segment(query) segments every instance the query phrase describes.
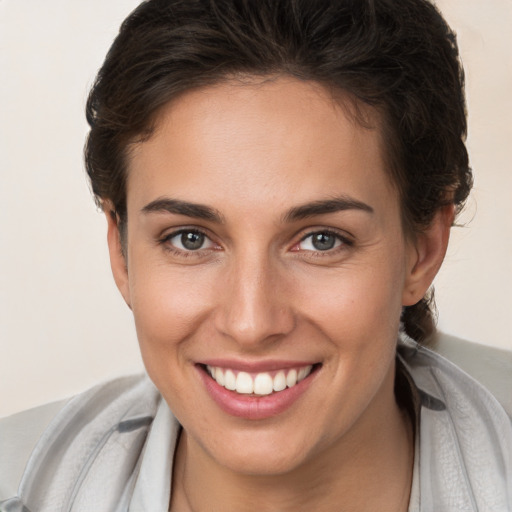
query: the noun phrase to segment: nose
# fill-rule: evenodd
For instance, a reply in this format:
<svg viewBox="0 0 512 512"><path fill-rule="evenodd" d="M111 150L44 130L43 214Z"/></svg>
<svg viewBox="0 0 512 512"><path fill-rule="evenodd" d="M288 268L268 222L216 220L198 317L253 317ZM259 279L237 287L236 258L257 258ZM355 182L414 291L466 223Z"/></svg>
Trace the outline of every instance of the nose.
<svg viewBox="0 0 512 512"><path fill-rule="evenodd" d="M215 320L217 331L235 341L245 349L254 350L269 342L275 341L289 333L293 330L295 322L290 291L278 263L272 264L268 256L253 256L241 257L230 265L220 295Z"/></svg>

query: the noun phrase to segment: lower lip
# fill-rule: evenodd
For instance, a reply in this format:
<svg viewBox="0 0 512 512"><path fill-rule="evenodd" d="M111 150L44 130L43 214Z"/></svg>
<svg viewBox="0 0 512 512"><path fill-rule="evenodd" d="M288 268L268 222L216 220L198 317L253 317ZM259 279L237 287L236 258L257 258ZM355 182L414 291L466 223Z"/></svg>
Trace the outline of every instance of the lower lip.
<svg viewBox="0 0 512 512"><path fill-rule="evenodd" d="M251 420L259 420L269 418L282 413L290 407L305 393L317 372L315 371L303 380L292 387L279 392L275 392L269 395L260 396L239 394L234 391L231 391L221 386L206 373L202 367L198 367L198 371L210 396L223 411L233 416Z"/></svg>

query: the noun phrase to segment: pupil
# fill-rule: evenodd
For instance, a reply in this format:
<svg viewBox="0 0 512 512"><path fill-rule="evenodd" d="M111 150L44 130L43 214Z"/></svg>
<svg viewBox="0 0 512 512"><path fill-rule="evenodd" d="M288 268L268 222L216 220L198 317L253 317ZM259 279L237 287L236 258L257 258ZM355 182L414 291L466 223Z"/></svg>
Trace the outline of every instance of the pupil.
<svg viewBox="0 0 512 512"><path fill-rule="evenodd" d="M181 240L183 247L189 250L195 250L200 249L204 242L204 237L201 233L193 232L186 232L182 233Z"/></svg>
<svg viewBox="0 0 512 512"><path fill-rule="evenodd" d="M318 233L313 236L312 243L315 249L323 251L328 250L333 248L335 244L335 237L327 233Z"/></svg>

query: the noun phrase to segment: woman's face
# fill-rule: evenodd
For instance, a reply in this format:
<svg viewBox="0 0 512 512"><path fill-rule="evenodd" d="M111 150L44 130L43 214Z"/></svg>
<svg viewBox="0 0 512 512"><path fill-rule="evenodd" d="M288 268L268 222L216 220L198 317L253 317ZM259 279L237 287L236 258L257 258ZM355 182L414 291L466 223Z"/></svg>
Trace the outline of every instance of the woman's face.
<svg viewBox="0 0 512 512"><path fill-rule="evenodd" d="M148 373L185 429L190 446L215 462L240 472L272 474L286 472L331 450L375 436L393 405L394 356L401 306L407 299L418 251L404 239L397 193L386 174L379 130L359 127L321 85L286 78L248 83L229 82L185 94L162 111L151 139L132 148L127 186L127 227L126 270L118 250L117 231L112 220L109 235L116 282L133 311L142 354Z"/></svg>

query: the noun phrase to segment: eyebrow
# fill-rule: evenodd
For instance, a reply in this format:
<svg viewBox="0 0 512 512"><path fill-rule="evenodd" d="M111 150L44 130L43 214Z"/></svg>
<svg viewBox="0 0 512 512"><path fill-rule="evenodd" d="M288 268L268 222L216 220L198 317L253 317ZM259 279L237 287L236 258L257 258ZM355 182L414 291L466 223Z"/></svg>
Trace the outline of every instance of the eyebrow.
<svg viewBox="0 0 512 512"><path fill-rule="evenodd" d="M285 214L284 219L285 222L291 222L319 215L334 213L347 210L357 210L373 214L375 210L367 204L353 198L346 196L340 196L338 197L316 201L295 207L291 209Z"/></svg>
<svg viewBox="0 0 512 512"><path fill-rule="evenodd" d="M183 215L188 217L200 219L218 223L224 223L224 217L216 210L208 206L170 198L159 198L145 205L141 211L144 213L152 213L165 212L173 214Z"/></svg>
<svg viewBox="0 0 512 512"><path fill-rule="evenodd" d="M358 210L372 214L374 211L372 207L358 200L345 196L341 196L324 200L315 201L291 208L283 217L284 222L292 222L315 216L349 210ZM145 205L141 211L144 213L157 213L164 212L174 214L182 215L221 224L225 222L223 215L217 210L207 206L199 204L181 200L169 198L159 198Z"/></svg>

